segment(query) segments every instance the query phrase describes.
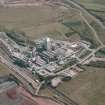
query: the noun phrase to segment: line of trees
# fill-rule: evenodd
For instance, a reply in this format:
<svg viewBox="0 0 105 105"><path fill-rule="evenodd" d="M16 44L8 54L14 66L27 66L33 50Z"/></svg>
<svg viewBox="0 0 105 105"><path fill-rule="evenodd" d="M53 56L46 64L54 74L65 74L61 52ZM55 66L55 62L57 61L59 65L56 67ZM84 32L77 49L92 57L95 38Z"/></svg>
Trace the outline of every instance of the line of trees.
<svg viewBox="0 0 105 105"><path fill-rule="evenodd" d="M3 26L0 26L0 32L4 32L8 35L7 36L14 40L17 44L24 46L26 46L26 44L28 41L28 39L25 33L25 32L22 31L18 29L8 29Z"/></svg>

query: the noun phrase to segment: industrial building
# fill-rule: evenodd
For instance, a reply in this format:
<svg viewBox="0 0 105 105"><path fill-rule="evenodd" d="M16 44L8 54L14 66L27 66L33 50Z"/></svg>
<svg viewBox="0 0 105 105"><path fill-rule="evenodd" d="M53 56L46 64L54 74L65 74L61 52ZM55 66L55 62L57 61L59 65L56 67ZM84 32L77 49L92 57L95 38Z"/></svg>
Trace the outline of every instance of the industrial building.
<svg viewBox="0 0 105 105"><path fill-rule="evenodd" d="M15 65L21 66L30 71L34 77L35 76L37 75L37 77L41 78L41 82L49 78L51 78L47 80L54 82L55 77L60 79L61 80L66 77L70 77L71 78L76 75L77 72L76 72L72 70L71 69L72 66L79 62L80 58L78 56L83 50L87 50L90 46L90 43L85 41L81 40L77 42L72 42L59 40L55 40L51 38L47 37L46 37L39 39L33 41L33 46L31 49L29 46L23 47L25 46L21 46L16 43L4 33L0 33L1 34L0 39L0 44L0 48L4 48L4 46L6 51L6 48L8 53L9 51L9 54L12 60ZM58 80L60 83L59 79L55 79ZM58 81L56 84L58 83L59 85ZM55 83L51 83L53 84Z"/></svg>

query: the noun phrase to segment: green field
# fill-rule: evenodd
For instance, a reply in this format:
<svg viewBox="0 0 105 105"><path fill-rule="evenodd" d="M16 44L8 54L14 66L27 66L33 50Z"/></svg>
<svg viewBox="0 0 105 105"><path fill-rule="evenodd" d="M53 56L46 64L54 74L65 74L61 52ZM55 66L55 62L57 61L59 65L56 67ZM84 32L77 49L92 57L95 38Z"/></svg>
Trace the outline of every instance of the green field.
<svg viewBox="0 0 105 105"><path fill-rule="evenodd" d="M105 10L105 0L78 0L77 2L83 5L85 8L93 10L99 10L97 11L101 10Z"/></svg>
<svg viewBox="0 0 105 105"><path fill-rule="evenodd" d="M77 2L83 6L91 13L95 16L105 25L105 0L77 0L79 1L75 1ZM99 36L99 37L104 44L105 44L105 30L103 29L97 24L93 21L92 23L91 23L93 27L97 32L97 33Z"/></svg>
<svg viewBox="0 0 105 105"><path fill-rule="evenodd" d="M91 44L91 48L97 48L100 44L97 40L92 30L87 24L85 21L84 23L81 17L80 18L76 20L76 18L74 18L69 21L62 23L71 30L74 31L72 33L74 34L68 34L71 36L73 36L75 34L78 34L82 40L85 40L90 42Z"/></svg>
<svg viewBox="0 0 105 105"><path fill-rule="evenodd" d="M99 5L97 4L101 5L105 5L105 0L78 0L79 3L86 3L84 4L89 3L94 5L95 4Z"/></svg>

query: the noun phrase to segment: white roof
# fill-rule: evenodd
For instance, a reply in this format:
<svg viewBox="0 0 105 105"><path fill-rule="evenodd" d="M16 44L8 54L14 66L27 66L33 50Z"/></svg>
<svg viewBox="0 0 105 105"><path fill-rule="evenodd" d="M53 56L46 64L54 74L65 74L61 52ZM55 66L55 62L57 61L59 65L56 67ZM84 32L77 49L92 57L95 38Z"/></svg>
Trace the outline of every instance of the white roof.
<svg viewBox="0 0 105 105"><path fill-rule="evenodd" d="M65 53L66 56L71 56L69 55L73 54L74 51L71 49L67 49L67 51Z"/></svg>
<svg viewBox="0 0 105 105"><path fill-rule="evenodd" d="M16 52L14 52L13 51L12 56L14 56L18 58L23 59L24 57L24 55L20 53Z"/></svg>
<svg viewBox="0 0 105 105"><path fill-rule="evenodd" d="M42 70L36 71L40 74L38 75L45 76L50 76L55 74L53 73L51 73L44 69L40 69Z"/></svg>
<svg viewBox="0 0 105 105"><path fill-rule="evenodd" d="M52 80L51 82L53 87L57 87L62 81L61 82L61 78L57 77L53 79Z"/></svg>
<svg viewBox="0 0 105 105"><path fill-rule="evenodd" d="M78 44L77 43L72 43L74 44L70 44L72 45L70 46L74 48L78 46Z"/></svg>

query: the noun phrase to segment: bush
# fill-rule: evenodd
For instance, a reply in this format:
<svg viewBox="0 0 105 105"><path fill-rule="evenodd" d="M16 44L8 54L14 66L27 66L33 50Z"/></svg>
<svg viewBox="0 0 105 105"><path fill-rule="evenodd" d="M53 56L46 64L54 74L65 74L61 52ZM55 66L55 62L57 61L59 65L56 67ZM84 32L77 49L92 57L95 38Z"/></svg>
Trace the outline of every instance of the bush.
<svg viewBox="0 0 105 105"><path fill-rule="evenodd" d="M14 29L10 30L5 29L5 34L6 32L7 36L14 40L17 44L25 46L27 41L25 33L23 31L17 30Z"/></svg>

